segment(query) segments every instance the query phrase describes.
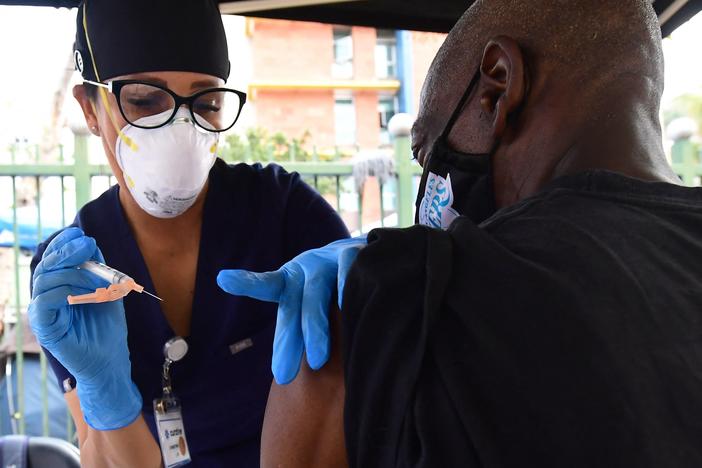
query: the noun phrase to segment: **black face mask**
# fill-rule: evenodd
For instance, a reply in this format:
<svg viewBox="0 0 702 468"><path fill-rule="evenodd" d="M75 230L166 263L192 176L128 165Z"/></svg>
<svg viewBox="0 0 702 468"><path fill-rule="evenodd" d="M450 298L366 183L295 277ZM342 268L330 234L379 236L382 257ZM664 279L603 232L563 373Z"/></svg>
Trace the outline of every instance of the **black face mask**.
<svg viewBox="0 0 702 468"><path fill-rule="evenodd" d="M436 139L425 163L417 197L415 223L446 230L457 216L466 216L477 224L486 219L495 212L494 194L492 184L491 161L494 148L488 153L480 154L464 153L453 150L448 146L447 139L467 100L476 86L480 76L478 72L471 81L440 136Z"/></svg>

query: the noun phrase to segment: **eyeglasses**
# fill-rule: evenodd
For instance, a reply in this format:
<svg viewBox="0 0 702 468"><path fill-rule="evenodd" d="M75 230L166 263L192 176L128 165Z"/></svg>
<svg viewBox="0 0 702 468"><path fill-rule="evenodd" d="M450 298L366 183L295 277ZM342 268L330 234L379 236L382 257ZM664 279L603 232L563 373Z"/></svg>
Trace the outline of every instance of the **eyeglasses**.
<svg viewBox="0 0 702 468"><path fill-rule="evenodd" d="M194 122L200 127L208 131L217 132L223 132L230 129L236 122L246 101L246 93L237 90L226 88L209 88L185 97L177 94L165 87L152 83L136 80L116 80L106 83L84 80L85 83L104 88L116 96L120 112L126 121L136 127L146 129L153 129L161 127L171 122L182 105L187 105ZM146 121L139 121L146 117L154 117Z"/></svg>

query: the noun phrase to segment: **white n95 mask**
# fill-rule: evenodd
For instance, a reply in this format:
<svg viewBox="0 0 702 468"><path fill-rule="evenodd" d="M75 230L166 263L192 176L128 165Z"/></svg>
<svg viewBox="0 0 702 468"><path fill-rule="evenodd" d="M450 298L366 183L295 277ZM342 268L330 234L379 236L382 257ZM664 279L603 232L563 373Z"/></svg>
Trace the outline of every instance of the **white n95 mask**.
<svg viewBox="0 0 702 468"><path fill-rule="evenodd" d="M209 172L215 161L219 134L198 128L193 122L188 109L182 106L172 121L165 126L153 129L144 129L128 124L122 129L123 136L118 136L116 144L116 158L130 192L139 206L150 215L160 218L173 218L185 212L196 200L206 183ZM164 115L171 113L172 109L160 114L141 118L134 122L138 125L148 126L163 121ZM131 140L132 144L126 144Z"/></svg>

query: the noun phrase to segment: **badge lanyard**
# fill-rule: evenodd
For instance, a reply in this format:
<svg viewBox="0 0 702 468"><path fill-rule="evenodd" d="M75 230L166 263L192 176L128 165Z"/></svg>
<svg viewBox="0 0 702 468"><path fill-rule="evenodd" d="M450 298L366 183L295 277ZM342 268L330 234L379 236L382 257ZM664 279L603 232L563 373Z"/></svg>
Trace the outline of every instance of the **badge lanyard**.
<svg viewBox="0 0 702 468"><path fill-rule="evenodd" d="M171 367L173 363L182 359L186 354L188 350L187 342L182 337L174 337L164 344L164 351L165 359L162 370L162 396L153 400L153 407L162 455L165 468L170 468L185 465L191 461L185 433L180 402L173 392L171 380Z"/></svg>

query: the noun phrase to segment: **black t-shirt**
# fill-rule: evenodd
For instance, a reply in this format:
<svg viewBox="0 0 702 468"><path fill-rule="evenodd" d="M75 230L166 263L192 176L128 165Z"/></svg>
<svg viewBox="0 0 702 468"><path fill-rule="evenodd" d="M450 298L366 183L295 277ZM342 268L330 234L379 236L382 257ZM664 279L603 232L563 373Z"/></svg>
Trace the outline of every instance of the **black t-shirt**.
<svg viewBox="0 0 702 468"><path fill-rule="evenodd" d="M499 212L480 226L459 217L446 232L417 227L374 230L348 276L343 305L343 342L346 379L345 433L350 465L361 467L421 466L426 467L702 467L702 189L639 181L609 172L591 172L559 179L537 196Z"/></svg>

